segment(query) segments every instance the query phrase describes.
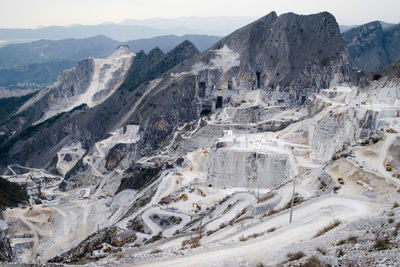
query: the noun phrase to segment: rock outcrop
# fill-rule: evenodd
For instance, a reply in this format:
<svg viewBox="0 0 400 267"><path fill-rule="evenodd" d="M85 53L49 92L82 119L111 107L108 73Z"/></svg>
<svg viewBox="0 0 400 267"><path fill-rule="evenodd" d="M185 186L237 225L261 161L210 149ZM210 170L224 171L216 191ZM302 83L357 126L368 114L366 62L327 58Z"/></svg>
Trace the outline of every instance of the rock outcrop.
<svg viewBox="0 0 400 267"><path fill-rule="evenodd" d="M0 219L0 262L11 262L13 258L13 253L8 239L5 232L7 229L8 228L6 222Z"/></svg>
<svg viewBox="0 0 400 267"><path fill-rule="evenodd" d="M349 49L349 52L352 65L368 73L380 70L392 63L400 59L400 25L397 25L384 29L379 21L374 21L352 29L343 33L342 35Z"/></svg>
<svg viewBox="0 0 400 267"><path fill-rule="evenodd" d="M99 59L89 58L80 62L77 66L65 71L61 72L56 83L41 91L22 106L17 113L17 117L24 117L23 124L19 126L19 130L31 124L41 122L62 112L70 111L72 109L83 104L93 107L101 103L115 92L124 80L135 54L131 53L128 46L121 46L111 55L105 59Z"/></svg>
<svg viewBox="0 0 400 267"><path fill-rule="evenodd" d="M167 70L173 67L183 61L199 53L197 49L189 42L184 42L165 55L160 49L154 49L147 54L143 52L139 52L133 61L128 71L127 77L121 87L103 102L89 109L86 105L79 106L73 110L67 113L55 116L48 120L35 126L25 129L22 135L17 135L0 146L0 151L3 156L0 161L0 165L5 166L16 161L26 166L50 168L52 160L63 147L76 143L81 143L83 148L87 151L94 144L99 141L108 138L110 132L122 127L118 125L125 124L120 120L128 115L135 103L140 100L151 80L160 76ZM36 108L39 103L34 103L31 108Z"/></svg>
<svg viewBox="0 0 400 267"><path fill-rule="evenodd" d="M201 115L210 113L222 107L230 101L233 95L247 90L261 89L267 91L268 101L291 107L300 105L307 99L309 95L336 83L351 82L356 80L355 73L350 65L347 48L340 35L338 26L333 16L327 12L306 16L302 16L291 13L278 16L273 12L268 15L224 38L209 50L175 67L156 84L152 90L133 113L131 119L126 121L132 124L140 124L142 130L141 151L148 154L161 145L164 138L172 132L173 128L177 125L197 119Z"/></svg>
<svg viewBox="0 0 400 267"><path fill-rule="evenodd" d="M267 92L268 100L284 106L297 106L303 103L309 95L333 84L354 81L355 77L354 72L350 65L346 46L340 35L339 28L333 16L326 12L305 16L289 13L278 16L273 12L224 38L207 51L198 55L198 50L189 42L183 43L165 55L156 49L147 54L138 53L120 89L102 103L86 111L78 112L73 116L65 116L52 126L45 127L46 134L40 131L27 141L20 144L20 149L12 149L12 160L32 166L40 167L47 166L51 155L69 143L82 143L83 148L88 149L96 142L108 137L108 133L126 125L140 125L139 157L152 152L159 147L176 126L195 120L203 114L212 112L228 103L233 95L245 90L262 89ZM88 75L93 72L93 64L88 59L87 66ZM77 84L86 84L85 80L91 80L85 76ZM27 150L34 151L35 155L27 155Z"/></svg>

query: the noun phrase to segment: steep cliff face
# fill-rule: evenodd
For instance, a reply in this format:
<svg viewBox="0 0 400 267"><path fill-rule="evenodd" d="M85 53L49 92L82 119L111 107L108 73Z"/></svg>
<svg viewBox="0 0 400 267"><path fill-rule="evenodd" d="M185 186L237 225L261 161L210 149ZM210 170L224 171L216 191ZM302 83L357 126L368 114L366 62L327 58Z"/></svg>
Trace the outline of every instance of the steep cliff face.
<svg viewBox="0 0 400 267"><path fill-rule="evenodd" d="M358 68L368 73L380 70L392 63L400 59L400 51L399 47L400 43L400 26L398 25L384 29L379 21L374 21L348 31L342 34L343 37L349 49L350 58L353 66Z"/></svg>
<svg viewBox="0 0 400 267"><path fill-rule="evenodd" d="M270 91L271 99L281 99L290 104L301 104L310 93L315 92L322 88L327 88L331 82L342 82L351 81L353 77L353 72L350 66L346 46L341 38L338 26L334 17L327 12L306 16L297 15L292 13L284 14L278 17L274 12L265 17L235 32L218 43L212 48L220 49L226 46L239 55L239 62L237 72L229 77L235 86L254 89L259 88Z"/></svg>
<svg viewBox="0 0 400 267"><path fill-rule="evenodd" d="M303 103L309 95L334 84L355 81L355 74L350 65L346 46L340 35L338 26L333 16L326 12L314 15L302 16L290 13L277 17L276 13L272 13L222 39L208 51L181 64L174 68L155 85L149 85L147 89L148 94L135 109L127 123L141 125L142 130L140 143L142 153L148 153L159 147L163 140L177 125L197 119L200 115L206 115L224 106L242 93L250 90L261 89L266 92L268 101L272 104L278 104L282 106L297 106Z"/></svg>
<svg viewBox="0 0 400 267"><path fill-rule="evenodd" d="M75 144L80 143L85 151L89 149L95 143L108 137L110 132L120 128L123 123L125 117L129 117L129 113L133 106L138 103L145 91L151 80L161 75L168 69L198 53L197 49L190 42L185 42L165 55L160 49L155 49L146 54L143 52L138 53L127 72L129 72L128 77L121 86L120 90L117 90L103 102L89 109L87 107L81 106L74 111L55 117L39 125L35 128L29 128L29 134L22 136L11 145L5 144L0 149L8 157L3 157L0 164L4 166L9 163L16 162L29 166L42 167L50 167L52 160L63 147L67 147ZM32 104L32 108L39 106L38 102Z"/></svg>
<svg viewBox="0 0 400 267"><path fill-rule="evenodd" d="M13 254L12 249L10 245L9 241L5 233L6 230L7 232L7 227L8 229L6 222L0 219L0 262L11 262L13 259Z"/></svg>
<svg viewBox="0 0 400 267"><path fill-rule="evenodd" d="M115 92L124 80L135 54L131 53L127 46L121 46L111 55L105 59L98 59L90 58L80 62L75 68L61 72L56 83L42 91L26 103L19 109L18 113L24 117L24 125L28 125L32 123L39 123L60 113L68 111L80 105L85 104L92 108L101 103Z"/></svg>

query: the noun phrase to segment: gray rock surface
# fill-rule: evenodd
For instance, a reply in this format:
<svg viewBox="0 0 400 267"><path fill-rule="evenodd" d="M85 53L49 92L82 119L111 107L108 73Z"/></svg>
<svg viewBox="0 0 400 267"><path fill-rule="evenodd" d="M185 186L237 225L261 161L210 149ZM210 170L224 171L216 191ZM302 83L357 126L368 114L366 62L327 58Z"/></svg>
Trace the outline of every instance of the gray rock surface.
<svg viewBox="0 0 400 267"><path fill-rule="evenodd" d="M379 21L374 21L352 29L343 33L342 35L349 49L349 52L352 65L368 73L380 70L392 63L400 59L400 25L397 25L384 29Z"/></svg>
<svg viewBox="0 0 400 267"><path fill-rule="evenodd" d="M185 42L160 59L152 57L139 57L140 52L135 59L122 90L117 91L103 103L91 109L64 117L19 145L19 149L11 148L12 155L11 160L34 167L46 167L53 156L65 144L80 141L85 149L89 149L95 142L108 137L108 133L128 124L140 125L140 141L138 145L139 157L153 152L160 147L177 126L197 120L204 111L212 112L230 102L232 94L241 90L262 89L266 91L270 101L278 101L281 105L291 107L301 105L309 95L333 84L354 81L355 76L349 62L347 47L342 39L335 18L327 12L305 16L289 13L278 16L273 12L224 38L210 49L199 55L197 50L189 42ZM156 77L160 78L153 84L148 82ZM133 75L137 75L138 80L132 80ZM30 155L27 151L35 152Z"/></svg>
<svg viewBox="0 0 400 267"><path fill-rule="evenodd" d="M0 262L11 262L13 258L13 254L12 249L11 247L5 231L7 231L7 225L4 221L0 219Z"/></svg>

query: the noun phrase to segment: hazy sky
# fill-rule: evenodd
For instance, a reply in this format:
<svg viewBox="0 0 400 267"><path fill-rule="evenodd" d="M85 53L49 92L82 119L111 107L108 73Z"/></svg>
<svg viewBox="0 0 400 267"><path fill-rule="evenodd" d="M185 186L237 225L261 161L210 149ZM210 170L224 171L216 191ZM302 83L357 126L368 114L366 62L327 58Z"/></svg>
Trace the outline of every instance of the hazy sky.
<svg viewBox="0 0 400 267"><path fill-rule="evenodd" d="M340 24L350 25L361 24L374 20L382 20L395 23L400 23L400 0L290 0L183 0L0 0L0 28L11 27L34 27L42 25L98 24L104 22L119 22L125 19L141 19L157 17L167 18L193 16L253 16L260 17L272 11L276 11L278 15L287 12L293 12L301 14L309 14L324 11L329 11L335 16Z"/></svg>

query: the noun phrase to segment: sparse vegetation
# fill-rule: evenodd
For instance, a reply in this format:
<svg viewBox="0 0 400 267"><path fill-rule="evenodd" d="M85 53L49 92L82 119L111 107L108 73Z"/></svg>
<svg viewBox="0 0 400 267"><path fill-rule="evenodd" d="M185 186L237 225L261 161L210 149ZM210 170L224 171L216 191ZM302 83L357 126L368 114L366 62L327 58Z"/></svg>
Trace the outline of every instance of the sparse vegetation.
<svg viewBox="0 0 400 267"><path fill-rule="evenodd" d="M323 255L326 255L326 249L321 247L317 247L316 250Z"/></svg>
<svg viewBox="0 0 400 267"><path fill-rule="evenodd" d="M28 196L25 188L15 183L12 183L0 177L0 210L6 207L14 207L18 205L18 203L22 203L28 200L29 198Z"/></svg>
<svg viewBox="0 0 400 267"><path fill-rule="evenodd" d="M391 244L388 237L382 238L377 235L375 241L374 245L374 249L379 251L381 250L385 250L389 248Z"/></svg>
<svg viewBox="0 0 400 267"><path fill-rule="evenodd" d="M156 235L152 237L148 240L147 240L145 244L148 244L153 243L161 239L162 239L162 234L161 232Z"/></svg>
<svg viewBox="0 0 400 267"><path fill-rule="evenodd" d="M344 251L342 249L338 249L336 252L337 256L340 257L344 256Z"/></svg>
<svg viewBox="0 0 400 267"><path fill-rule="evenodd" d="M207 231L206 235L207 233L207 236L209 236L213 234L218 231L217 229L215 230L211 230Z"/></svg>
<svg viewBox="0 0 400 267"><path fill-rule="evenodd" d="M306 256L304 252L300 251L293 253L289 253L287 254L288 262L298 260Z"/></svg>
<svg viewBox="0 0 400 267"><path fill-rule="evenodd" d="M182 249L186 249L187 247L185 246L189 246L192 249L200 246L200 241L201 237L199 236L195 236L197 237L193 237L187 240L184 240L182 243Z"/></svg>
<svg viewBox="0 0 400 267"><path fill-rule="evenodd" d="M393 209L399 207L399 205L396 201L393 205Z"/></svg>
<svg viewBox="0 0 400 267"><path fill-rule="evenodd" d="M340 225L341 222L338 220L334 220L333 222L322 229L317 233L315 237L318 237L324 234L333 229L339 225Z"/></svg>
<svg viewBox="0 0 400 267"><path fill-rule="evenodd" d="M151 254L156 254L162 252L162 250L160 249L153 249L151 252Z"/></svg>
<svg viewBox="0 0 400 267"><path fill-rule="evenodd" d="M276 227L272 227L266 231L269 233L276 231L278 229Z"/></svg>
<svg viewBox="0 0 400 267"><path fill-rule="evenodd" d="M390 224L394 223L394 218L389 218L388 221L389 225Z"/></svg>
<svg viewBox="0 0 400 267"><path fill-rule="evenodd" d="M395 229L393 235L396 236L397 236L398 232L400 228L400 222L397 222L395 225Z"/></svg>
<svg viewBox="0 0 400 267"><path fill-rule="evenodd" d="M357 236L352 235L350 236L346 239L344 239L340 240L337 244L338 246L341 245L348 243L356 243L358 238Z"/></svg>
<svg viewBox="0 0 400 267"><path fill-rule="evenodd" d="M326 265L321 262L318 258L318 257L314 255L312 256L306 260L303 264L299 265L302 267L325 267Z"/></svg>
<svg viewBox="0 0 400 267"><path fill-rule="evenodd" d="M243 242L249 240L249 239L253 239L263 235L263 233L255 233L246 237L242 236L240 237L239 241Z"/></svg>

